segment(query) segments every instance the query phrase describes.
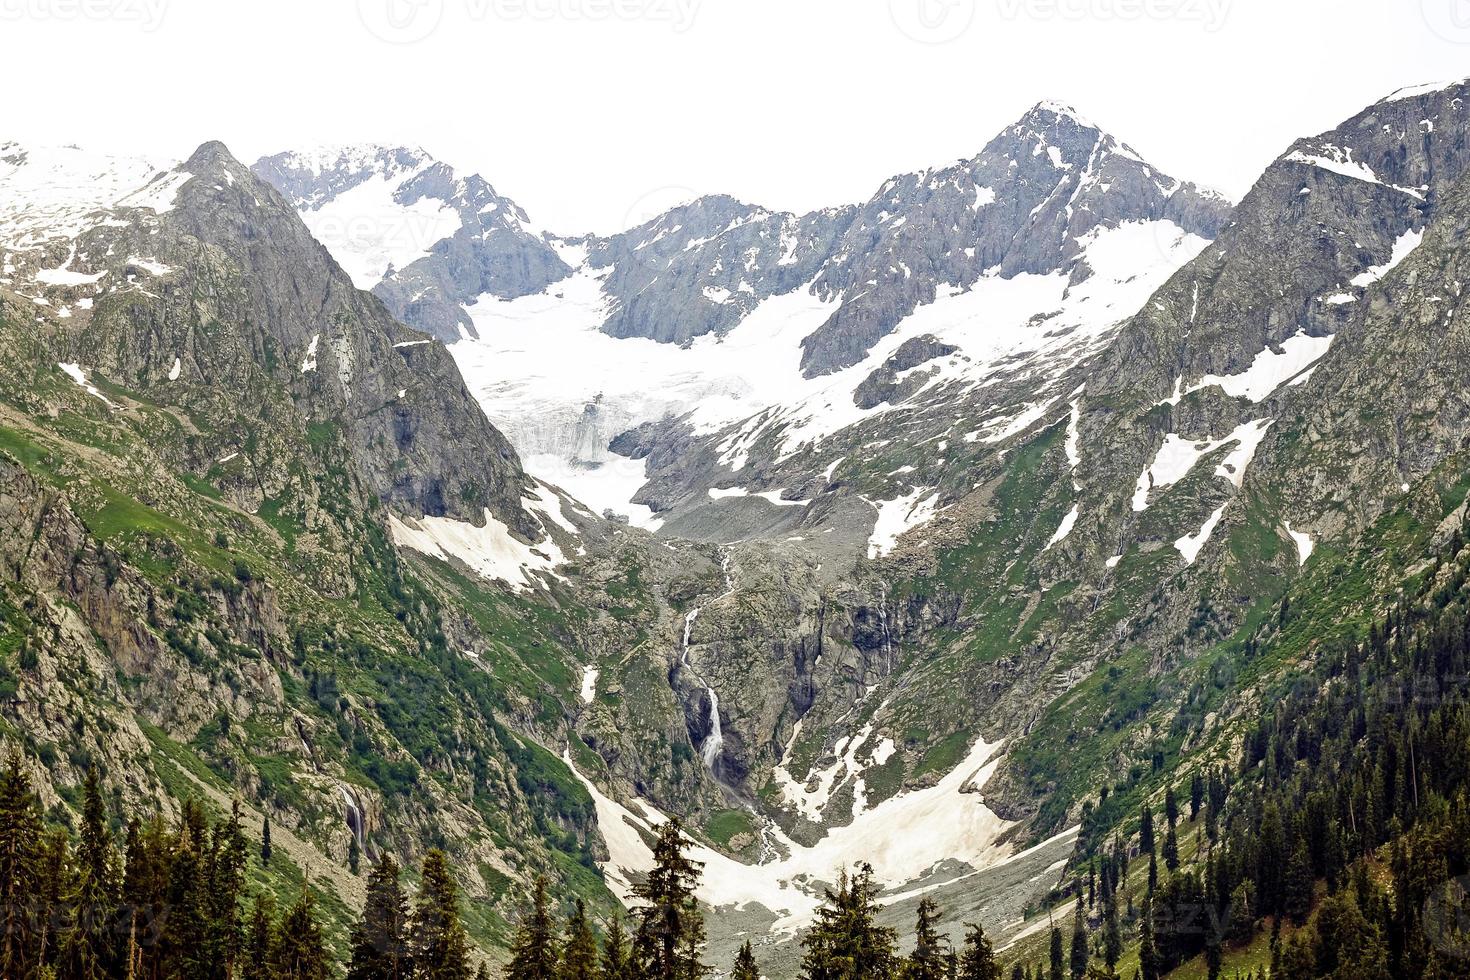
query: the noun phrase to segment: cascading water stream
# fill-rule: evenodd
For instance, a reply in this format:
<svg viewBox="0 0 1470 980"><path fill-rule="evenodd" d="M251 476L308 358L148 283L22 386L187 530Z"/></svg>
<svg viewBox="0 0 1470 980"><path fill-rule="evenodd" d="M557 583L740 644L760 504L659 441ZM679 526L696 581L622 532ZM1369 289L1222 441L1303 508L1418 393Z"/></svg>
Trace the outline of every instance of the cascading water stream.
<svg viewBox="0 0 1470 980"><path fill-rule="evenodd" d="M763 864L780 856L783 852L779 845L783 842L788 845L778 827L761 813L757 806L734 787L726 785L720 777L719 765L724 746L724 740L718 693L690 663L693 626L705 607L696 607L686 614L681 647L680 664L703 690L706 697L708 732L699 747L701 759L717 780L741 802L756 824L760 849L756 864ZM730 555L722 550L721 567L726 589L714 602L732 595L735 591Z"/></svg>
<svg viewBox="0 0 1470 980"><path fill-rule="evenodd" d="M700 755L705 765L718 776L718 764L723 749L724 739L717 691L690 665L690 656L692 629L696 620L704 607L696 607L686 615L682 641L681 666L688 671L705 692L709 730L700 747ZM722 553L721 568L727 590L718 598L723 598L734 592L734 584L731 572L729 555Z"/></svg>
<svg viewBox="0 0 1470 980"><path fill-rule="evenodd" d="M692 628L702 608L695 608L686 615L682 646L681 664L703 688L706 696L709 726L709 731L700 748L701 757L708 768L715 771L724 743L717 692L689 663Z"/></svg>

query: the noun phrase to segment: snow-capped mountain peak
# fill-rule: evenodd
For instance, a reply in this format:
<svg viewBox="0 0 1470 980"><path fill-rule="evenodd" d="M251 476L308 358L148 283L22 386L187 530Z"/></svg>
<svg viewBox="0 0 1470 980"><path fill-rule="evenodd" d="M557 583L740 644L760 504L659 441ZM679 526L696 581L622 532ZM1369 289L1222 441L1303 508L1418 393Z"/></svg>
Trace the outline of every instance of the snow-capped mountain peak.
<svg viewBox="0 0 1470 980"><path fill-rule="evenodd" d="M713 440L707 479L732 468L806 465L799 450L916 399L932 406L948 398L953 416L998 358L1051 359L1050 379L1137 308L1147 290L1215 236L1228 202L1166 175L1065 104L1044 101L999 133L974 158L887 179L866 203L802 214L778 213L722 194L699 196L610 237L561 240L531 227L518 207L482 183L398 149L266 157L254 169L286 190L321 239L338 252L323 216L342 218L343 208L428 222L415 208L438 207L461 224L421 251L395 258L383 247L356 266L366 275L385 272L374 289L401 318L452 343L451 348L490 418L505 429L535 474L567 487L595 507L651 519L650 511L628 504L648 476L644 465L684 438ZM1024 383L1011 394L1011 419L976 420L979 442L1039 419L1034 408L1059 396ZM664 469L660 506L685 492L686 479ZM1025 324L1043 314L1050 324L1034 333ZM433 173L445 178L433 191L422 186ZM609 450L616 440L632 459ZM793 518L801 509L774 503Z"/></svg>

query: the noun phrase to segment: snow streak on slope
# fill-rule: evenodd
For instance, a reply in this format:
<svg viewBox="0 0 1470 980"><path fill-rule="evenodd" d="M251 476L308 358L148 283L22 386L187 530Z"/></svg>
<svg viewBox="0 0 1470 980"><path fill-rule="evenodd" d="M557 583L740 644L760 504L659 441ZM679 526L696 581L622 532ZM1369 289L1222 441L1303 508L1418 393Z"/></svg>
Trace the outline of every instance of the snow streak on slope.
<svg viewBox="0 0 1470 980"><path fill-rule="evenodd" d="M747 865L698 844L689 856L705 865L698 897L714 908L760 906L779 915L773 931L791 933L809 924L821 900L823 883L834 883L841 871L865 860L872 865L878 882L890 890L904 887L947 859L979 869L1002 863L1009 853L1001 838L1012 826L987 807L980 792L1001 763L1000 745L978 741L960 765L932 787L895 796L858 815L849 825L833 829L812 847L797 845L772 827L767 830L787 855L765 864ZM663 823L666 817L641 800L635 801L641 813L635 813L610 798L575 768L568 753L562 758L593 796L599 824L611 856L602 866L622 899L628 900L628 872L643 872L652 867L652 856L637 827L647 831Z"/></svg>
<svg viewBox="0 0 1470 980"><path fill-rule="evenodd" d="M1219 386L1231 397L1243 397L1259 403L1284 384L1324 356L1333 342L1333 336L1311 337L1301 330L1280 344L1280 354L1268 347L1256 354L1250 367L1240 373L1227 376L1207 375L1184 391L1187 394L1213 386Z"/></svg>
<svg viewBox="0 0 1470 980"><path fill-rule="evenodd" d="M390 514L390 528L395 545L445 560L456 559L483 577L500 580L520 588L530 587L533 583L532 573L552 573L565 560L558 546L550 539L535 545L528 545L516 539L505 524L496 519L487 507L484 513L486 524L482 527L445 517L400 518Z"/></svg>

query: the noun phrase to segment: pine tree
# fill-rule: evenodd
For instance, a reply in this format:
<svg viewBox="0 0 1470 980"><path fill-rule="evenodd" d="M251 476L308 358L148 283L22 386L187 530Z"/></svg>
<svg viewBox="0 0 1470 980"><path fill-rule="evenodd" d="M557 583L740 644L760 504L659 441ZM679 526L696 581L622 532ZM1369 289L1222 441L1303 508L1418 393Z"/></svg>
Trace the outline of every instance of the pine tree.
<svg viewBox="0 0 1470 980"><path fill-rule="evenodd" d="M244 892L247 846L240 818L239 799L233 801L230 818L215 826L206 865L208 906L207 921L207 956L212 965L211 975L222 980L232 975L234 961L242 938L241 902Z"/></svg>
<svg viewBox="0 0 1470 980"><path fill-rule="evenodd" d="M615 916L607 926L601 953L599 980L636 980L635 972L626 933L621 916Z"/></svg>
<svg viewBox="0 0 1470 980"><path fill-rule="evenodd" d="M1086 975L1089 956L1088 951L1088 933L1080 905L1074 916L1074 922L1070 950L1070 975L1073 980L1081 980Z"/></svg>
<svg viewBox="0 0 1470 980"><path fill-rule="evenodd" d="M1299 841L1293 852L1287 868L1283 886L1283 911L1294 921L1298 923L1304 922L1311 908L1313 894L1313 874L1305 840Z"/></svg>
<svg viewBox="0 0 1470 980"><path fill-rule="evenodd" d="M1104 960L1110 973L1114 970L1123 952L1123 940L1119 920L1116 895L1112 895L1107 903L1104 914L1104 936L1103 940Z"/></svg>
<svg viewBox="0 0 1470 980"><path fill-rule="evenodd" d="M264 816L260 847L260 859L262 867L269 867L272 856L272 844L271 839L270 816L268 812Z"/></svg>
<svg viewBox="0 0 1470 980"><path fill-rule="evenodd" d="M1197 771L1191 776L1190 793L1190 821L1192 822L1197 819L1204 796L1204 780Z"/></svg>
<svg viewBox="0 0 1470 980"><path fill-rule="evenodd" d="M4 771L0 776L0 918L0 977L22 977L30 975L38 965L33 954L38 947L35 920L28 914L33 901L40 893L42 823L38 803L16 752L8 757Z"/></svg>
<svg viewBox="0 0 1470 980"><path fill-rule="evenodd" d="M420 879L420 892L410 920L410 952L416 980L469 980L470 974L468 937L460 918L457 889L445 855L437 848L426 853Z"/></svg>
<svg viewBox="0 0 1470 980"><path fill-rule="evenodd" d="M272 958L274 980L326 980L330 972L320 926L316 918L314 902L308 889L304 885L299 900L285 915L279 927Z"/></svg>
<svg viewBox="0 0 1470 980"><path fill-rule="evenodd" d="M738 953L729 980L759 980L760 974L750 941L747 939L742 945Z"/></svg>
<svg viewBox="0 0 1470 980"><path fill-rule="evenodd" d="M863 863L855 875L840 874L836 892L829 891L812 927L803 938L802 980L845 980L860 977L870 980L891 980L898 972L898 959L895 952L896 936L894 929L877 924L876 886L871 867Z"/></svg>
<svg viewBox="0 0 1470 980"><path fill-rule="evenodd" d="M116 972L114 919L117 909L115 860L101 793L100 777L95 766L88 770L84 780L82 820L75 865L68 893L69 917L60 937L60 975L77 980L97 980Z"/></svg>
<svg viewBox="0 0 1470 980"><path fill-rule="evenodd" d="M1158 951L1155 941L1152 906L1152 896L1144 900L1141 919L1139 952L1141 980L1159 980L1161 972Z"/></svg>
<svg viewBox="0 0 1470 980"><path fill-rule="evenodd" d="M936 924L940 916L937 904L931 898L925 897L919 903L915 928L915 947L909 958L904 972L905 980L943 980L945 973L945 960L946 950L938 934Z"/></svg>
<svg viewBox="0 0 1470 980"><path fill-rule="evenodd" d="M1145 852L1153 853L1155 848L1155 840L1152 811L1149 805L1145 802L1141 809L1140 832L1140 849Z"/></svg>
<svg viewBox="0 0 1470 980"><path fill-rule="evenodd" d="M645 879L632 887L632 894L641 904L633 911L638 920L637 947L644 960L639 966L654 980L695 980L708 970L698 959L698 950L704 939L703 919L694 892L702 867L684 854L688 846L677 820L669 820L662 825L653 849L654 866Z"/></svg>
<svg viewBox="0 0 1470 980"><path fill-rule="evenodd" d="M1170 785L1166 787L1165 799L1165 812L1167 824L1172 831L1175 828L1178 821L1179 813L1178 805L1173 786Z"/></svg>
<svg viewBox="0 0 1470 980"><path fill-rule="evenodd" d="M1064 948L1062 933L1060 928L1054 925L1051 930L1050 941L1050 969L1049 976L1050 980L1064 980L1065 972L1063 948Z"/></svg>
<svg viewBox="0 0 1470 980"><path fill-rule="evenodd" d="M170 880L173 844L163 820L155 816L145 826L131 820L127 833L122 891L122 901L131 914L127 926L132 976L140 978L160 976L166 945L162 941L167 921L167 899Z"/></svg>
<svg viewBox="0 0 1470 980"><path fill-rule="evenodd" d="M347 980L406 980L410 973L407 939L408 905L400 880L400 869L390 855L384 855L373 869L369 877L363 915L351 933Z"/></svg>
<svg viewBox="0 0 1470 980"><path fill-rule="evenodd" d="M1001 980L1001 971L996 961L992 945L980 924L970 923L967 928L959 959L958 980Z"/></svg>
<svg viewBox="0 0 1470 980"><path fill-rule="evenodd" d="M1171 825L1166 834L1163 847L1163 855L1166 867L1172 872L1176 872L1179 868L1179 861L1177 837L1174 829Z"/></svg>
<svg viewBox="0 0 1470 980"><path fill-rule="evenodd" d="M30 914L35 925L30 937L33 946L30 958L42 978L54 973L54 961L58 939L56 923L66 911L65 893L72 874L72 857L66 832L58 827L42 833L38 854L37 889L26 911Z"/></svg>
<svg viewBox="0 0 1470 980"><path fill-rule="evenodd" d="M198 800L184 800L179 828L174 843L174 854L169 866L165 898L167 910L163 925L166 948L162 953L171 970L190 980L208 977L212 969L209 947L209 899L207 885L206 822Z"/></svg>
<svg viewBox="0 0 1470 980"><path fill-rule="evenodd" d="M240 961L241 967L240 974L241 980L272 980L272 965L276 943L275 903L270 893L260 893L254 900L247 918Z"/></svg>
<svg viewBox="0 0 1470 980"><path fill-rule="evenodd" d="M557 974L560 980L596 980L598 973L598 949L596 939L588 920L584 902L579 897L575 904L574 911L568 922L562 947Z"/></svg>

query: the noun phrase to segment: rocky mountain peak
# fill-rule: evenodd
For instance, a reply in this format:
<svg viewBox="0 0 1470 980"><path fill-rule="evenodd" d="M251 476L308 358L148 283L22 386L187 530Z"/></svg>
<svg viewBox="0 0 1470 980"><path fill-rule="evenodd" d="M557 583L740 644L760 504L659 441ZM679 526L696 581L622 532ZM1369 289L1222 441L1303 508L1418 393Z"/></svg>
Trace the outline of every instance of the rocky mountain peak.
<svg viewBox="0 0 1470 980"><path fill-rule="evenodd" d="M522 207L500 194L479 174L464 176L420 148L364 144L279 153L259 159L251 169L292 201L315 236L329 247L360 288L374 290L395 316L448 342L476 334L466 308L482 295L510 298L536 292L571 271Z"/></svg>

